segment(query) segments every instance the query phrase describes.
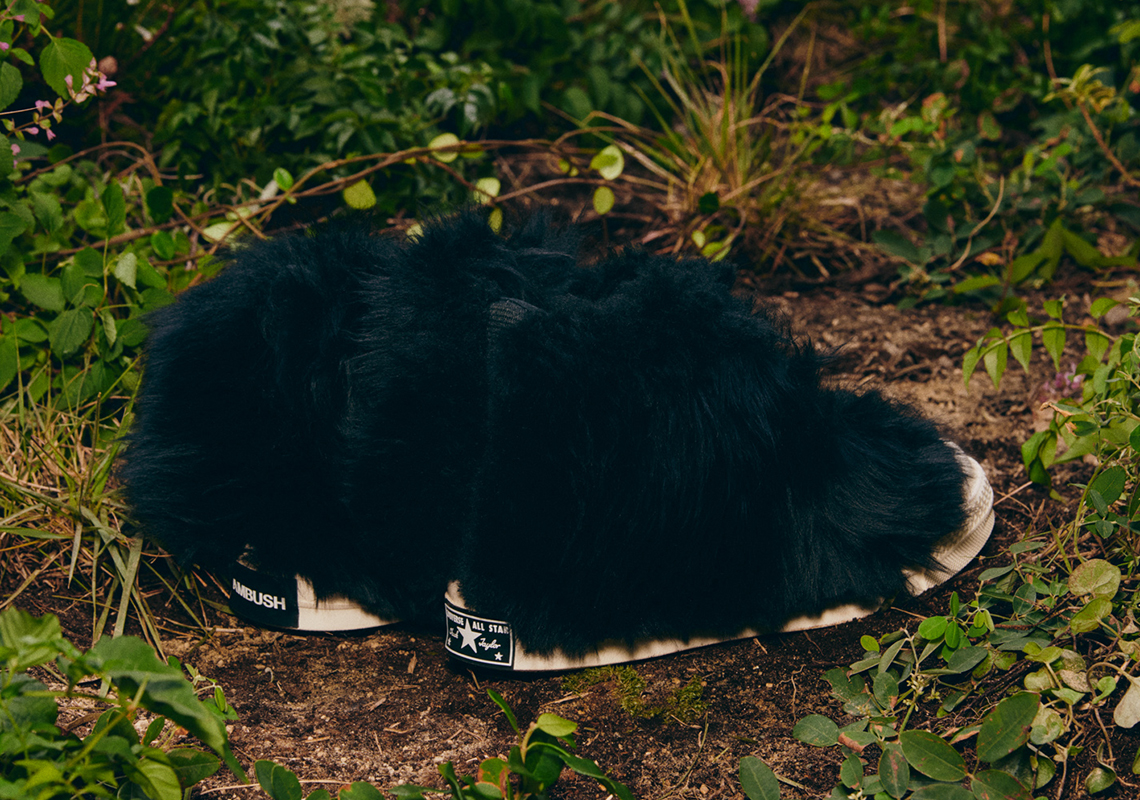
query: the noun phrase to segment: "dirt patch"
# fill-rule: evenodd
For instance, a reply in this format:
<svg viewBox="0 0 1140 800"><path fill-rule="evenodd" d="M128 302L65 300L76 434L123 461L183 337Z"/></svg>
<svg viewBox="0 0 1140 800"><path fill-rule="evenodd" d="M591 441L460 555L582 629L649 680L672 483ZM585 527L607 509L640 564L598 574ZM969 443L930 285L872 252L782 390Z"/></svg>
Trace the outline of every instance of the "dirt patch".
<svg viewBox="0 0 1140 800"><path fill-rule="evenodd" d="M505 719L485 693L491 687L507 698L523 725L545 710L576 720L582 725L578 754L593 759L641 798L743 798L736 775L740 758L754 754L803 788L784 786L785 798L818 797L827 794L838 778L838 754L801 744L790 736L794 723L811 712L843 719L821 676L830 667L848 664L861 655L859 636L884 634L912 622L915 616L944 612L951 590L972 598L980 569L1005 562L1007 546L1026 532L1063 518L1063 510L1025 480L1018 449L1033 428L1036 393L1053 370L1042 360L1028 378L1013 366L999 393L981 375L965 390L960 367L963 351L993 324L985 311L975 307L927 307L901 312L885 302L886 288L872 281L862 285L793 290L765 298L790 317L797 332L837 351L835 381L848 386L876 389L919 406L983 464L995 488L997 525L993 539L973 567L935 591L865 619L834 628L746 640L637 664L651 706L697 677L707 711L691 722L664 715L636 718L623 710L612 681L569 692L561 675L518 677L472 671L445 658L441 633L397 626L358 637L300 636L257 630L213 612L214 634L205 640L173 634L164 647L222 685L241 719L232 725L232 742L242 763L269 758L291 768L313 788L364 779L383 787L405 782L442 786L436 765L451 760L459 773L470 772L483 757L506 754L514 737ZM48 581L20 598L27 610L64 612L65 629L81 643L90 630L90 609L61 601L58 588ZM234 788L232 776L219 775L202 785L198 796L253 796L257 790ZM604 797L592 782L567 775L555 792L561 798ZM1139 734L1114 732L1114 744L1122 754L1136 752ZM744 280L742 292L759 288Z"/></svg>

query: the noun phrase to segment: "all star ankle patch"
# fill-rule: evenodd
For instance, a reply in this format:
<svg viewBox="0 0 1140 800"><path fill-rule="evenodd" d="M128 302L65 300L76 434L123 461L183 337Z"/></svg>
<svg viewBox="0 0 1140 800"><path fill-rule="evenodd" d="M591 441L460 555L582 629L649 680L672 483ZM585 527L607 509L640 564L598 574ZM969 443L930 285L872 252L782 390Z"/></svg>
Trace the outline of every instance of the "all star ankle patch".
<svg viewBox="0 0 1140 800"><path fill-rule="evenodd" d="M231 583L230 609L239 616L256 624L284 628L297 628L299 615L296 579L279 578L254 571L239 563L234 563L230 569Z"/></svg>
<svg viewBox="0 0 1140 800"><path fill-rule="evenodd" d="M507 622L476 616L454 605L445 599L446 634L444 647L451 655L463 660L491 667L512 668L514 661L514 642L511 627Z"/></svg>

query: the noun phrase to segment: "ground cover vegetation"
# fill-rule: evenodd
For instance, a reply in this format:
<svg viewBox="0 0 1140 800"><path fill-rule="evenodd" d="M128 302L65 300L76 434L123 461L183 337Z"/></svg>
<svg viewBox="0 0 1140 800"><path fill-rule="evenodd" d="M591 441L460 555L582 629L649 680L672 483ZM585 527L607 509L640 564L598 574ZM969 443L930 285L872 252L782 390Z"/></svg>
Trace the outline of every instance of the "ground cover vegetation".
<svg viewBox="0 0 1140 800"><path fill-rule="evenodd" d="M220 686L162 656L164 632L204 630L225 599L208 575L183 570L131 535L130 512L117 497L113 468L138 384L146 313L219 270L218 249L351 209L375 214L405 235L422 215L475 202L492 205L491 224L502 224L502 211L558 200L611 240L732 259L755 276L823 284L868 262L891 265L887 294L896 305L964 304L991 318L991 330L964 351L964 380L981 370L999 387L1012 357L1027 372L1037 349L1052 363L1044 425L1021 448L1027 478L1061 499L1075 488L1055 478L1066 465L1084 464L1063 523L1022 532L1003 565L983 571L979 586L951 594L945 612L864 642L862 656L825 674L837 702L831 714L806 716L791 732L798 741L837 750L838 780L831 796L934 800L1053 797L1132 791L1140 780L1140 752L1114 750L1112 732L1140 722L1140 631L1136 619L1140 478L1140 349L1134 321L1140 209L1140 3L1089 0L875 3L859 0L624 3L452 0L422 4L280 0L152 3L14 0L0 15L0 419L0 531L5 607L15 606L50 571L66 572L70 597L85 598L92 647L85 653L64 639L52 617L36 620L11 608L0 613L0 796L178 797L226 763L241 778L223 726L233 713ZM545 797L567 766L619 797L629 792L570 746L576 724L548 713L521 730L502 697L492 696L520 738L508 756L487 758L467 777L445 760L441 788L394 786L396 796ZM612 680L631 716L690 722L704 712L698 680L657 706L642 702L636 668L567 677L567 692ZM739 763L739 791L766 800L804 787L751 755ZM904 193L907 214L870 214L834 199L836 182L847 192L887 186ZM262 761L251 771L272 798L300 798L304 792L290 769ZM1072 274L1105 297L1065 297L1051 287ZM339 791L342 798L379 797L376 787L360 782ZM59 701L87 712L61 725ZM182 728L208 748L185 745Z"/></svg>

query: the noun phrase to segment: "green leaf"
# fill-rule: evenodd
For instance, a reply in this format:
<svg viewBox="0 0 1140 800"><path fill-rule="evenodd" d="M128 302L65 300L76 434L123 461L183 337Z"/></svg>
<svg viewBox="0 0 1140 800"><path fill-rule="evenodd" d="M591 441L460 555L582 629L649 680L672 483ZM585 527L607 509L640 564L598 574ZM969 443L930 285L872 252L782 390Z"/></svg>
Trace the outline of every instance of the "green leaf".
<svg viewBox="0 0 1140 800"><path fill-rule="evenodd" d="M83 229L96 236L105 237L107 230L107 218L102 203L94 200L83 200L78 203L73 212L76 223Z"/></svg>
<svg viewBox="0 0 1140 800"><path fill-rule="evenodd" d="M830 683L834 696L843 701L851 701L863 694L865 687L861 678L851 678L847 676L846 671L840 668L833 668L825 673L823 677Z"/></svg>
<svg viewBox="0 0 1140 800"><path fill-rule="evenodd" d="M1111 600L1102 596L1095 596L1079 611L1070 618L1070 629L1076 634L1092 632L1100 627L1100 622L1109 616L1112 612L1113 608Z"/></svg>
<svg viewBox="0 0 1140 800"><path fill-rule="evenodd" d="M89 338L93 328L92 313L86 309L71 309L61 313L49 326L49 339L52 349L61 356L66 356L80 348Z"/></svg>
<svg viewBox="0 0 1140 800"><path fill-rule="evenodd" d="M131 348L136 347L142 343L145 339L147 334L147 329L144 323L137 318L116 321L117 336L123 343L125 347Z"/></svg>
<svg viewBox="0 0 1140 800"><path fill-rule="evenodd" d="M899 693L899 687L897 678L891 672L879 672L874 676L873 683L873 694L879 705L885 709L893 708L894 704L898 697Z"/></svg>
<svg viewBox="0 0 1140 800"><path fill-rule="evenodd" d="M294 773L282 766L266 760L258 760L255 764L255 772L259 785L274 800L302 800L302 789L299 781Z"/></svg>
<svg viewBox="0 0 1140 800"><path fill-rule="evenodd" d="M1061 358L1064 350L1066 338L1066 331L1063 326L1055 324L1045 327L1042 333L1042 338L1044 346L1054 362L1054 367L1059 370Z"/></svg>
<svg viewBox="0 0 1140 800"><path fill-rule="evenodd" d="M483 204L490 203L493 198L498 197L501 190L501 181L495 177L485 177L476 181L474 195L476 202Z"/></svg>
<svg viewBox="0 0 1140 800"><path fill-rule="evenodd" d="M902 798L910 782L910 769L900 745L893 743L883 744L878 767L878 775L886 792L894 798Z"/></svg>
<svg viewBox="0 0 1140 800"><path fill-rule="evenodd" d="M772 770L759 758L752 756L746 756L740 761L739 774L742 790L749 800L779 800L780 794L778 781Z"/></svg>
<svg viewBox="0 0 1140 800"><path fill-rule="evenodd" d="M918 632L921 637L930 641L937 641L943 638L948 622L945 616L933 616L923 620L919 625Z"/></svg>
<svg viewBox="0 0 1140 800"><path fill-rule="evenodd" d="M1043 307L1049 317L1053 319L1059 320L1062 318L1063 308L1063 299L1046 300L1043 304Z"/></svg>
<svg viewBox="0 0 1140 800"><path fill-rule="evenodd" d="M456 135L451 133L444 133L435 137L429 142L428 147L433 150L458 145L460 141ZM432 154L435 159L444 163L450 163L456 160L458 156L458 150L451 150L446 152L437 152Z"/></svg>
<svg viewBox="0 0 1140 800"><path fill-rule="evenodd" d="M599 151L592 159L589 166L600 173L603 179L608 181L613 180L620 176L624 168L624 157L620 149L615 145L611 144Z"/></svg>
<svg viewBox="0 0 1140 800"><path fill-rule="evenodd" d="M1133 728L1140 720L1140 682L1130 676L1126 676L1130 685L1114 711L1113 718L1115 724L1123 728ZM1137 756L1140 757L1140 751Z"/></svg>
<svg viewBox="0 0 1140 800"><path fill-rule="evenodd" d="M879 230L872 233L872 240L888 253L902 258L914 265L919 266L925 263L917 247L900 233L893 230Z"/></svg>
<svg viewBox="0 0 1140 800"><path fill-rule="evenodd" d="M1028 373L1031 355L1032 343L1032 335L1031 331L1021 331L1011 336L1009 342L1010 350L1025 372Z"/></svg>
<svg viewBox="0 0 1140 800"><path fill-rule="evenodd" d="M1114 773L1107 769L1097 766L1092 769L1085 780L1085 787L1089 794L1094 794L1104 790L1112 786L1116 780Z"/></svg>
<svg viewBox="0 0 1140 800"><path fill-rule="evenodd" d="M146 204L152 220L157 224L165 223L171 216L173 212L173 191L167 186L156 186L146 193Z"/></svg>
<svg viewBox="0 0 1140 800"><path fill-rule="evenodd" d="M193 748L176 748L167 753L183 785L188 788L210 776L216 773L220 767L221 762L215 755Z"/></svg>
<svg viewBox="0 0 1140 800"><path fill-rule="evenodd" d="M970 379L974 372L981 357L982 344L979 344L965 352L963 359L963 371L964 385L968 388Z"/></svg>
<svg viewBox="0 0 1140 800"><path fill-rule="evenodd" d="M1089 313L1094 318L1100 318L1115 306L1119 305L1119 302L1111 298L1103 297L1092 302Z"/></svg>
<svg viewBox="0 0 1140 800"><path fill-rule="evenodd" d="M1102 254L1095 247L1073 232L1062 229L1061 234L1064 248L1079 265L1090 269L1098 267L1103 258Z"/></svg>
<svg viewBox="0 0 1140 800"><path fill-rule="evenodd" d="M1017 308L1007 313L1006 318L1011 324L1022 327L1026 327L1030 324L1026 310L1023 308Z"/></svg>
<svg viewBox="0 0 1140 800"><path fill-rule="evenodd" d="M520 731L515 715L503 697L499 693L494 690L488 689L487 691L488 695L503 711L510 725L517 735Z"/></svg>
<svg viewBox="0 0 1140 800"><path fill-rule="evenodd" d="M60 275L60 283L66 303L77 304L82 298L86 281L86 277L78 265L73 262L64 267Z"/></svg>
<svg viewBox="0 0 1140 800"><path fill-rule="evenodd" d="M106 308L101 308L98 312L99 317L103 327L105 337L107 338L108 345L113 347L117 338L117 326L115 318L112 312Z"/></svg>
<svg viewBox="0 0 1140 800"><path fill-rule="evenodd" d="M1052 742L1064 734L1066 727L1060 714L1047 706L1042 706L1035 717L1030 732L1030 742L1037 746Z"/></svg>
<svg viewBox="0 0 1140 800"><path fill-rule="evenodd" d="M1000 382L1007 365L1008 355L1008 346L1006 342L1002 340L988 350L983 357L985 368L995 389L999 387Z"/></svg>
<svg viewBox="0 0 1140 800"><path fill-rule="evenodd" d="M805 743L821 747L833 746L838 743L838 725L830 719L821 715L811 715L799 721L794 727L792 733L793 737Z"/></svg>
<svg viewBox="0 0 1140 800"><path fill-rule="evenodd" d="M953 291L958 294L965 294L993 286L1001 285L1000 279L994 275L984 274L983 275L971 276L964 279L954 285Z"/></svg>
<svg viewBox="0 0 1140 800"><path fill-rule="evenodd" d="M1085 338L1086 348L1088 352L1096 361L1100 361L1111 345L1112 341L1111 338L1097 330L1093 329L1086 329L1085 334Z"/></svg>
<svg viewBox="0 0 1140 800"><path fill-rule="evenodd" d="M910 796L907 800L976 800L972 792L955 783L940 783L926 786L919 789Z"/></svg>
<svg viewBox="0 0 1140 800"><path fill-rule="evenodd" d="M372 785L366 782L359 781L351 784L349 787L341 789L338 795L338 800L384 800L384 795Z"/></svg>
<svg viewBox="0 0 1140 800"><path fill-rule="evenodd" d="M1019 693L1002 701L983 718L977 741L977 754L980 759L987 762L993 762L1009 754L1026 742L1039 706L1039 696L1032 693Z"/></svg>
<svg viewBox="0 0 1140 800"><path fill-rule="evenodd" d="M343 192L343 196L346 203L349 207L358 210L366 210L375 206L377 202L376 195L367 181L362 179L351 185L345 188Z"/></svg>
<svg viewBox="0 0 1140 800"><path fill-rule="evenodd" d="M150 237L150 241L152 248L160 260L167 261L173 258L175 254L174 241L169 232L162 230L154 232Z"/></svg>
<svg viewBox="0 0 1140 800"><path fill-rule="evenodd" d="M116 182L112 181L103 191L101 199L107 218L108 236L113 236L122 231L125 225L125 200L121 186Z"/></svg>
<svg viewBox="0 0 1140 800"><path fill-rule="evenodd" d="M614 207L615 201L615 195L611 188L607 186L600 186L595 191L593 197L593 206L596 212L600 215L605 215Z"/></svg>
<svg viewBox="0 0 1140 800"><path fill-rule="evenodd" d="M67 85L66 76L71 76L71 85L76 92L83 85L83 75L93 60L93 55L88 47L79 41L64 37L55 37L42 51L40 57L40 67L46 82L57 94L65 99L71 99L72 93Z"/></svg>
<svg viewBox="0 0 1140 800"><path fill-rule="evenodd" d="M142 759L136 765L137 772L133 781L140 786L151 800L181 800L182 792L177 773L174 768L167 764L152 759Z"/></svg>
<svg viewBox="0 0 1140 800"><path fill-rule="evenodd" d="M1090 485L1090 489L1098 491L1106 504L1111 505L1119 499L1124 490L1126 482L1126 472L1122 467L1114 466L1102 472Z"/></svg>
<svg viewBox="0 0 1140 800"><path fill-rule="evenodd" d="M924 731L915 730L902 732L899 737L903 753L910 766L927 776L936 780L952 782L959 781L966 776L965 763L961 755L950 745L935 734Z"/></svg>
<svg viewBox="0 0 1140 800"><path fill-rule="evenodd" d="M1111 598L1117 593L1121 580L1121 572L1119 568L1110 562L1100 559L1091 559L1077 566L1073 571L1068 580L1068 591L1077 596L1090 595Z"/></svg>
<svg viewBox="0 0 1140 800"><path fill-rule="evenodd" d="M538 718L535 723L538 729L548 734L557 738L563 738L573 733L578 728L576 723L551 713L543 713Z"/></svg>
<svg viewBox="0 0 1140 800"><path fill-rule="evenodd" d="M851 788L856 788L862 785L864 773L862 762L857 754L851 753L842 763L840 769L840 779L844 786Z"/></svg>
<svg viewBox="0 0 1140 800"><path fill-rule="evenodd" d="M1040 276L1046 280L1051 280L1056 271L1064 251L1063 244L1063 234L1064 228L1059 215L1047 230L1040 247L1037 252L1045 256L1045 260L1040 270Z"/></svg>
<svg viewBox="0 0 1140 800"><path fill-rule="evenodd" d="M288 191L294 186L294 179L290 172L283 168L279 167L274 170L273 178L282 191Z"/></svg>
<svg viewBox="0 0 1140 800"><path fill-rule="evenodd" d="M2 212L0 215L0 254L6 251L13 240L27 229L27 225L24 219L18 215L10 212Z"/></svg>
<svg viewBox="0 0 1140 800"><path fill-rule="evenodd" d="M983 661L989 653L988 649L984 647L970 646L955 651L947 661L947 669L955 674L971 670Z"/></svg>
<svg viewBox="0 0 1140 800"><path fill-rule="evenodd" d="M868 652L880 652L880 646L877 640L872 636L864 634L860 639L860 643L864 650Z"/></svg>
<svg viewBox="0 0 1140 800"><path fill-rule="evenodd" d="M23 87L23 81L20 71L6 61L0 65L0 110L6 109L17 99Z"/></svg>
<svg viewBox="0 0 1140 800"><path fill-rule="evenodd" d="M114 276L123 284L133 289L136 289L136 281L138 274L138 261L137 256L133 253L128 251L121 254L116 260L113 270Z"/></svg>
<svg viewBox="0 0 1140 800"><path fill-rule="evenodd" d="M992 112L988 110L984 110L977 116L977 126L979 134L982 138L992 141L997 141L1001 139L1002 135L1002 129L996 118Z"/></svg>
<svg viewBox="0 0 1140 800"><path fill-rule="evenodd" d="M4 658L9 662L4 666L17 672L43 664L56 658L61 653L57 643L62 637L59 619L50 613L37 618L19 608L8 608L0 612L0 650L4 650Z"/></svg>
<svg viewBox="0 0 1140 800"><path fill-rule="evenodd" d="M63 223L63 212L59 201L55 196L36 192L31 192L30 198L35 216L48 233L54 233L59 230Z"/></svg>
<svg viewBox="0 0 1140 800"><path fill-rule="evenodd" d="M103 267L104 263L102 254L90 247L85 247L77 253L74 258L75 262L87 277L96 278L102 278L103 274Z"/></svg>
<svg viewBox="0 0 1140 800"><path fill-rule="evenodd" d="M975 798L979 800L1032 800L1030 793L1017 779L1005 772L991 769L976 773L971 782L971 788Z"/></svg>
<svg viewBox="0 0 1140 800"><path fill-rule="evenodd" d="M18 349L15 335L8 334L0 336L0 390L6 388L15 378L18 373Z"/></svg>
<svg viewBox="0 0 1140 800"><path fill-rule="evenodd" d="M1039 251L1033 253L1025 254L1013 260L1007 268L1010 282L1015 285L1020 283L1030 276L1046 259L1046 254Z"/></svg>

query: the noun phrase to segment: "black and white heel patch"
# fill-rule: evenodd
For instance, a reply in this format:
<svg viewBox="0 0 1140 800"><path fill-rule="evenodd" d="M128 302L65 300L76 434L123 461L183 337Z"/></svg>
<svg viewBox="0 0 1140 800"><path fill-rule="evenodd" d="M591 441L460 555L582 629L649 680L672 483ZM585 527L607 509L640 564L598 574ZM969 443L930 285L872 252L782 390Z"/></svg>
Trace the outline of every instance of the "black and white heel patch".
<svg viewBox="0 0 1140 800"><path fill-rule="evenodd" d="M491 619L474 615L445 599L446 632L445 647L448 653L457 658L490 667L514 668L514 638L510 624L504 621Z"/></svg>
<svg viewBox="0 0 1140 800"><path fill-rule="evenodd" d="M237 615L256 624L282 628L297 628L299 620L297 585L296 579L290 580L260 573L238 562L231 565L230 575L231 579L230 586L232 593L229 599L230 608Z"/></svg>

